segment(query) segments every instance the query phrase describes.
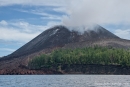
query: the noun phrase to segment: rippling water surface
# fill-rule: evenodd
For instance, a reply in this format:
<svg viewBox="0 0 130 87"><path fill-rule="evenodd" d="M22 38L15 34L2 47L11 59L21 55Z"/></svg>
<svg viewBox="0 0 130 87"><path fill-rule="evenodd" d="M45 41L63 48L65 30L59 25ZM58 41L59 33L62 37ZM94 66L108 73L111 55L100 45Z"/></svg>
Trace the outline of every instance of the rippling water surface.
<svg viewBox="0 0 130 87"><path fill-rule="evenodd" d="M1 75L0 78L0 87L130 87L130 76L128 75Z"/></svg>

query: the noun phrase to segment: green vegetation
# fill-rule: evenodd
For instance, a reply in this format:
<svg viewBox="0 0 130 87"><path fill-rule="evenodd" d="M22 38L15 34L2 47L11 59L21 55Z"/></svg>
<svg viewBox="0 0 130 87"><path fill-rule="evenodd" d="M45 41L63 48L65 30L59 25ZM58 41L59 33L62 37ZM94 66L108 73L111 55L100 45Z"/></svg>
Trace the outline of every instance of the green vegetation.
<svg viewBox="0 0 130 87"><path fill-rule="evenodd" d="M53 51L52 53L47 55L45 54L42 55L35 58L30 61L28 65L30 67L28 68L34 69L49 68L53 68L51 67L57 66L57 67L59 70L62 65L80 64L94 64L111 65L115 65L130 66L130 54L129 50L119 49L114 48L102 47L95 46L95 47L80 48L72 49L61 49Z"/></svg>

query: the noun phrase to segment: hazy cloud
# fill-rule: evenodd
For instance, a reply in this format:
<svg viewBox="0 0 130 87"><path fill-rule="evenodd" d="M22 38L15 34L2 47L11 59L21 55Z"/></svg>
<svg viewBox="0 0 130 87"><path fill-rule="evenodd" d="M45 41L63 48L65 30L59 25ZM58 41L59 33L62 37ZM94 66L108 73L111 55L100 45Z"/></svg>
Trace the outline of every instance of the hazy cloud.
<svg viewBox="0 0 130 87"><path fill-rule="evenodd" d="M1 20L3 21L0 21L0 25L3 26L7 26L8 24L5 20Z"/></svg>
<svg viewBox="0 0 130 87"><path fill-rule="evenodd" d="M44 7L43 9L40 8L28 10L22 9L13 9L20 12L28 13L32 13L33 14L42 16L41 19L45 19L54 20L62 20L62 15L60 16L55 14L49 13L48 14L45 10L44 12ZM50 11L61 12L63 12L59 10L63 8L62 7L58 7L56 8L52 8L47 11Z"/></svg>
<svg viewBox="0 0 130 87"><path fill-rule="evenodd" d="M30 33L20 32L19 30L13 29L9 28L11 29L5 28L0 28L0 39L4 40L7 41L5 40L10 41L15 41L22 42L26 42L30 40L35 37L35 36L39 34L38 32L29 34Z"/></svg>
<svg viewBox="0 0 130 87"><path fill-rule="evenodd" d="M45 26L39 25L34 25L30 24L27 22L25 22L21 21L12 23L12 22L10 23L9 21L9 23L5 21L8 25L6 26L1 26L0 24L0 38L1 40L10 41L24 42L24 43L29 41L38 35L45 30L55 25L56 24L58 24L58 21L57 23L55 22L47 22L49 23Z"/></svg>
<svg viewBox="0 0 130 87"><path fill-rule="evenodd" d="M130 0L74 0L76 1L72 0L72 1L70 0L70 3L67 8L67 12L68 16L66 16L63 18L63 22L64 24L69 26L82 25L86 25L91 23L104 24L125 24L123 25L128 24L130 24L130 9L129 11L130 5Z"/></svg>
<svg viewBox="0 0 130 87"><path fill-rule="evenodd" d="M53 10L57 12L63 12L63 13L67 12L67 8L63 7L58 7L60 8L54 8Z"/></svg>
<svg viewBox="0 0 130 87"><path fill-rule="evenodd" d="M5 51L14 52L15 50L16 49L4 48L0 48L0 51Z"/></svg>
<svg viewBox="0 0 130 87"><path fill-rule="evenodd" d="M61 6L66 5L66 3L65 5L66 1L70 1L68 0L0 0L0 6L14 5L16 4L23 5L28 5L33 6L31 5L40 6L46 5L55 6Z"/></svg>
<svg viewBox="0 0 130 87"><path fill-rule="evenodd" d="M126 29L122 30L123 29L118 29L116 30L115 30L114 34L121 37L121 38L126 39L130 39L130 29Z"/></svg>

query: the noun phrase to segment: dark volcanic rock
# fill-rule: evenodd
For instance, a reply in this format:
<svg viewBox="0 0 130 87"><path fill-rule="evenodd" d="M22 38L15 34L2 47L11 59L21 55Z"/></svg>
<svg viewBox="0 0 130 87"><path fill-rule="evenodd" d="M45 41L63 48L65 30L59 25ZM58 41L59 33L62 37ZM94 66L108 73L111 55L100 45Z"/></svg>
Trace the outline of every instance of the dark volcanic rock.
<svg viewBox="0 0 130 87"><path fill-rule="evenodd" d="M61 70L64 70L62 72L66 73L67 74L110 74L123 75L124 74L125 75L129 75L130 73L130 67L125 67L124 65L124 67L120 65L107 65L93 64L78 64L80 65L76 64L78 65L73 64L71 65L67 66L69 65L63 65L65 66L61 67Z"/></svg>

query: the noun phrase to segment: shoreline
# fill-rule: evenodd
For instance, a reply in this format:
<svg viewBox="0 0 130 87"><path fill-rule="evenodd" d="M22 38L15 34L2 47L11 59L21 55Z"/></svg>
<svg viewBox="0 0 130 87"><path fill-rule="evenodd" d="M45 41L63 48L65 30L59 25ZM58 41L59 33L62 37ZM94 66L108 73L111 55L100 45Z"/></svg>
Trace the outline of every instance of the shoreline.
<svg viewBox="0 0 130 87"><path fill-rule="evenodd" d="M0 71L0 75L76 75L74 74L83 75L130 75L130 67L123 67L119 65L103 65L92 64L88 65L70 65L69 68L66 66L61 67L61 69L59 70L53 69L55 68L51 69L41 69L37 70L33 69L34 70L29 69L25 68L27 69L23 68L9 69L1 69Z"/></svg>

